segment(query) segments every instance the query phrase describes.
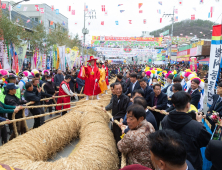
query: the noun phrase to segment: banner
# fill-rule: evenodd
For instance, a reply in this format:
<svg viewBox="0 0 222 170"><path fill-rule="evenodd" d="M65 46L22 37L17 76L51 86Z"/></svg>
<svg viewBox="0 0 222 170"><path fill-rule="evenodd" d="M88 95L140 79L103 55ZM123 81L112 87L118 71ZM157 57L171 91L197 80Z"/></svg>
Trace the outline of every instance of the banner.
<svg viewBox="0 0 222 170"><path fill-rule="evenodd" d="M38 69L42 70L42 58L41 53L38 52L37 55L37 65L36 69Z"/></svg>
<svg viewBox="0 0 222 170"><path fill-rule="evenodd" d="M70 69L71 68L74 66L76 59L79 54L79 51L75 49L71 49L70 58L70 67L71 65Z"/></svg>
<svg viewBox="0 0 222 170"><path fill-rule="evenodd" d="M16 45L15 50L16 54L17 52L18 60L19 70L22 70L23 62L26 55L27 45L27 44L22 45L24 46L17 47Z"/></svg>
<svg viewBox="0 0 222 170"><path fill-rule="evenodd" d="M160 36L170 35L169 34L169 30L167 30L161 33L160 32Z"/></svg>
<svg viewBox="0 0 222 170"><path fill-rule="evenodd" d="M9 71L10 71L10 67L7 57L7 53L6 52L7 48L4 52L4 62L3 69Z"/></svg>
<svg viewBox="0 0 222 170"><path fill-rule="evenodd" d="M158 41L156 42L162 41L162 37L121 37L105 36L92 36L92 40L96 40L109 41Z"/></svg>
<svg viewBox="0 0 222 170"><path fill-rule="evenodd" d="M197 58L195 57L191 57L190 60L190 68L194 73L194 71L197 72Z"/></svg>
<svg viewBox="0 0 222 170"><path fill-rule="evenodd" d="M42 69L45 70L46 68L46 54L43 54L42 57Z"/></svg>
<svg viewBox="0 0 222 170"><path fill-rule="evenodd" d="M37 61L38 57L37 56L37 52L35 51L33 55L33 59L34 65L33 63L34 69L36 69Z"/></svg>
<svg viewBox="0 0 222 170"><path fill-rule="evenodd" d="M220 65L221 57L221 39L222 41L221 34L221 25L215 25L214 27L213 25L212 38L211 44L210 59L209 67L208 82L208 95L207 104L208 106L212 105L213 99L214 98L212 98L215 93L215 86L219 69Z"/></svg>
<svg viewBox="0 0 222 170"><path fill-rule="evenodd" d="M59 49L59 55L60 59L61 69L62 71L66 71L65 62L65 46L60 46L58 47Z"/></svg>

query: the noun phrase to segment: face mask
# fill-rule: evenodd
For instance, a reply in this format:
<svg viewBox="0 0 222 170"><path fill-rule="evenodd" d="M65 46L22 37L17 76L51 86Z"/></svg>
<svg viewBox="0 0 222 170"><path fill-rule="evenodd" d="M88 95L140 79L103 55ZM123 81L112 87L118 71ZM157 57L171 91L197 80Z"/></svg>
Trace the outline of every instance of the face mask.
<svg viewBox="0 0 222 170"><path fill-rule="evenodd" d="M31 80L33 79L29 79L29 82L33 81Z"/></svg>
<svg viewBox="0 0 222 170"><path fill-rule="evenodd" d="M49 82L51 82L51 79L46 80Z"/></svg>
<svg viewBox="0 0 222 170"><path fill-rule="evenodd" d="M0 84L4 83L3 82L2 78L0 81Z"/></svg>
<svg viewBox="0 0 222 170"><path fill-rule="evenodd" d="M153 85L157 84L157 82L154 82Z"/></svg>

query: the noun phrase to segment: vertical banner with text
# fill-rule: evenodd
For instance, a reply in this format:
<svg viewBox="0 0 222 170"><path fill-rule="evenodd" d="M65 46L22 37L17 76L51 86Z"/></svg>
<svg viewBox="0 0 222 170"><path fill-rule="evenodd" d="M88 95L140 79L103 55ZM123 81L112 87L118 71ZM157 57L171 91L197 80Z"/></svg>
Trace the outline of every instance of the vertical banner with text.
<svg viewBox="0 0 222 170"><path fill-rule="evenodd" d="M219 68L220 68L221 54L221 40L222 42L221 33L222 33L221 29L222 29L221 25L215 25L214 27L213 25L212 39L211 43L210 60L209 67L208 84L208 95L207 104L208 106L212 105L213 100L213 96L215 93L215 86L218 74Z"/></svg>
<svg viewBox="0 0 222 170"><path fill-rule="evenodd" d="M24 45L17 47L16 45L15 50L17 54L18 58L19 71L20 70L22 70L23 62L25 58L26 55L27 45L28 44L24 44Z"/></svg>

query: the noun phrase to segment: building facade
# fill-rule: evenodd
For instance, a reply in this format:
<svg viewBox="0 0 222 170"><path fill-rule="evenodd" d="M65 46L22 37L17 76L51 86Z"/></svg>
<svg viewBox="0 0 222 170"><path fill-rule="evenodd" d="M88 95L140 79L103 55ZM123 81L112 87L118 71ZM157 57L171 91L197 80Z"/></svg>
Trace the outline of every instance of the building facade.
<svg viewBox="0 0 222 170"><path fill-rule="evenodd" d="M59 24L63 26L64 30L68 31L68 18L61 14L62 13L56 14L56 13L55 9L52 9L49 5L45 4L28 4L22 3L21 6L21 8L17 8L17 6L13 7L13 11L17 11L22 14L29 17L33 20L40 23L40 22L44 23L44 27L46 28L47 33L49 33L51 29L56 29L57 25ZM7 7L9 3L6 1L2 1L2 3L6 3ZM45 9L44 10L44 13L41 13L41 8ZM16 2L11 1L10 4L12 5ZM39 10L40 11L37 11L36 6L38 6ZM26 7L26 9L24 12L24 7Z"/></svg>

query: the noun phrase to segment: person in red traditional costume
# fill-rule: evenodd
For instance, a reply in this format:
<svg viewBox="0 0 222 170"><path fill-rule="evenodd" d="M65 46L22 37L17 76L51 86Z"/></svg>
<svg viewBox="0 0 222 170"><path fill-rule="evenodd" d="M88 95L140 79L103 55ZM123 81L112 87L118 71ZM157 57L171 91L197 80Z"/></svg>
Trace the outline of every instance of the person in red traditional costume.
<svg viewBox="0 0 222 170"><path fill-rule="evenodd" d="M64 81L61 82L59 89L59 96L68 95L70 96L58 98L57 103L57 104L64 103L70 103L70 97L73 96L74 96L74 94L71 90L69 84L69 83L71 80L71 75L66 75ZM63 108L64 109L70 108L70 105L64 105ZM62 108L62 106L56 106L56 110L61 110ZM63 113L62 111L62 115L66 114L67 112L68 111L64 111Z"/></svg>
<svg viewBox="0 0 222 170"><path fill-rule="evenodd" d="M106 83L108 90L109 88L109 79L108 81L109 75L108 63L107 59L105 62L105 66L106 78Z"/></svg>
<svg viewBox="0 0 222 170"><path fill-rule="evenodd" d="M98 67L96 66L96 62L97 58L96 60L93 56L90 56L90 60L86 61L90 63L90 66L88 66L84 67L85 71L85 75L84 78L85 82L84 93L86 96L86 100L89 100L89 97L87 96L92 96L96 95L98 100L99 98L98 94L102 93L101 92L100 88L98 84L98 82L100 78L100 73Z"/></svg>

